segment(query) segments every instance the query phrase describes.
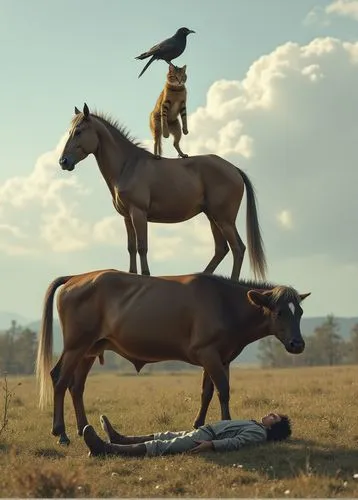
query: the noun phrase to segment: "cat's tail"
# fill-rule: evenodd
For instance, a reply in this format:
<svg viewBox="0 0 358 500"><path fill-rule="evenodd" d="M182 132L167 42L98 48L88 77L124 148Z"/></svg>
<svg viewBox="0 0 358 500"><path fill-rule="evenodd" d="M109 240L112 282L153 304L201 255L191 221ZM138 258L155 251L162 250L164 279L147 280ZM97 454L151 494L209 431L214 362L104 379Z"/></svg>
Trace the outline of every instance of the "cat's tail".
<svg viewBox="0 0 358 500"><path fill-rule="evenodd" d="M158 142L158 153L161 157L162 155L162 144L161 135L159 135Z"/></svg>

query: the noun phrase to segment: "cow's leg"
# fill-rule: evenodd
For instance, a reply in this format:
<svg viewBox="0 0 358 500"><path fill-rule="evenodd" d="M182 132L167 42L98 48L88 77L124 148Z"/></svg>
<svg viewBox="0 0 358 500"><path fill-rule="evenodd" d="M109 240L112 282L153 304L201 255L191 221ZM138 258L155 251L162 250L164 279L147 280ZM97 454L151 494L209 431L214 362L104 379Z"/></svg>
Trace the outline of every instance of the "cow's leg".
<svg viewBox="0 0 358 500"><path fill-rule="evenodd" d="M211 347L201 350L197 353L197 357L203 367L210 377L217 391L221 409L221 420L231 420L229 405L230 394L229 379L228 381L227 371L219 356L218 352Z"/></svg>
<svg viewBox="0 0 358 500"><path fill-rule="evenodd" d="M76 416L78 435L82 436L83 429L88 423L84 407L83 396L85 385L86 380L89 372L96 358L94 357L84 357L80 362L75 371L74 376L69 386L69 390L71 395Z"/></svg>
<svg viewBox="0 0 358 500"><path fill-rule="evenodd" d="M64 350L59 361L51 373L53 381L54 393L54 404L53 423L52 434L59 437L59 444L69 444L70 441L66 433L64 419L64 399L66 391L73 379L75 370L82 358L88 348L87 345L82 346L74 350Z"/></svg>
<svg viewBox="0 0 358 500"><path fill-rule="evenodd" d="M193 426L195 429L203 425L204 425L206 416L207 414L208 408L212 399L214 390L214 385L210 377L204 368L203 370L202 379L201 405L199 411L195 419Z"/></svg>

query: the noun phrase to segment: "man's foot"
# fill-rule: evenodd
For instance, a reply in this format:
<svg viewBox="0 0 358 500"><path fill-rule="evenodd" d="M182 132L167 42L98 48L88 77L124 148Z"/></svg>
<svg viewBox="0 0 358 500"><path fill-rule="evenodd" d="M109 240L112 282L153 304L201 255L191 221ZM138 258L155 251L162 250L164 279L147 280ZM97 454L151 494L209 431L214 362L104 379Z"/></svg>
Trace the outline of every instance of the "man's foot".
<svg viewBox="0 0 358 500"><path fill-rule="evenodd" d="M110 443L119 444L124 444L125 439L124 438L121 434L114 430L113 426L111 424L108 419L105 415L101 415L100 418L100 423L103 430L107 435Z"/></svg>
<svg viewBox="0 0 358 500"><path fill-rule="evenodd" d="M86 444L90 451L89 456L101 456L106 455L106 443L97 435L95 431L91 425L86 425L83 431L83 437Z"/></svg>

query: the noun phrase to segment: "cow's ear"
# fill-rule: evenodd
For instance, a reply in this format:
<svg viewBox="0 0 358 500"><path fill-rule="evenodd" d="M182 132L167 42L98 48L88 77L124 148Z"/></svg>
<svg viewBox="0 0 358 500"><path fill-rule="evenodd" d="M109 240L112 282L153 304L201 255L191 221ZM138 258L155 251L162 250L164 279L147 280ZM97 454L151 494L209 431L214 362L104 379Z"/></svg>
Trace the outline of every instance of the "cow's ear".
<svg viewBox="0 0 358 500"><path fill-rule="evenodd" d="M265 308L271 310L272 306L271 295L273 294L269 291L264 292L260 292L256 290L250 290L247 292L247 296L250 303L255 306L261 308Z"/></svg>

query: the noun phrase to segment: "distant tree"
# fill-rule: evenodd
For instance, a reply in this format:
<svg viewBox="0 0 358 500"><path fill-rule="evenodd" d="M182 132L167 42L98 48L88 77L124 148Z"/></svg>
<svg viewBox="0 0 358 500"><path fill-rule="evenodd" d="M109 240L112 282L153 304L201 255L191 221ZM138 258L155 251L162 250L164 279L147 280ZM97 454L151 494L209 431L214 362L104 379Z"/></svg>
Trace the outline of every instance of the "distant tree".
<svg viewBox="0 0 358 500"><path fill-rule="evenodd" d="M319 364L321 357L319 344L316 339L314 335L310 335L305 338L305 349L303 353L300 358L301 366L315 366Z"/></svg>
<svg viewBox="0 0 358 500"><path fill-rule="evenodd" d="M347 361L354 364L358 363L358 323L356 324L355 324L351 330L350 337L350 341L348 342L347 357Z"/></svg>
<svg viewBox="0 0 358 500"><path fill-rule="evenodd" d="M331 365L329 366L340 364L344 361L346 349L345 348L345 342L339 334L339 326L334 316L332 315L328 315L326 321L321 325L315 329L313 336L312 350L313 350L315 357L315 364L318 365Z"/></svg>
<svg viewBox="0 0 358 500"><path fill-rule="evenodd" d="M30 374L34 372L34 368L37 346L37 333L28 328L23 328L14 321L12 321L10 328L0 335L0 367L1 371L11 374Z"/></svg>
<svg viewBox="0 0 358 500"><path fill-rule="evenodd" d="M283 345L273 336L269 336L260 340L258 344L258 358L261 364L261 366L271 368L275 367L279 367L292 366L293 362L291 358L286 351Z"/></svg>
<svg viewBox="0 0 358 500"><path fill-rule="evenodd" d="M26 374L30 374L34 373L35 363L37 348L37 333L28 328L24 328L19 334L15 344L16 346L16 353L15 357L16 363L19 369L19 373Z"/></svg>

